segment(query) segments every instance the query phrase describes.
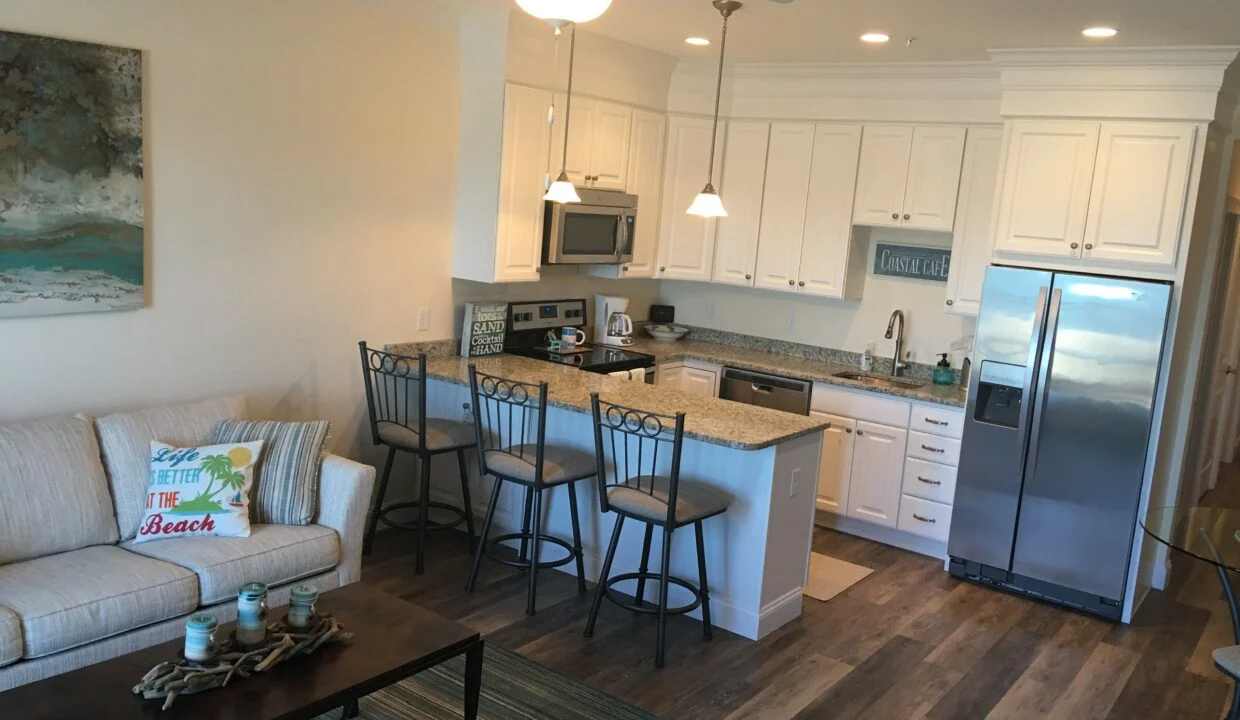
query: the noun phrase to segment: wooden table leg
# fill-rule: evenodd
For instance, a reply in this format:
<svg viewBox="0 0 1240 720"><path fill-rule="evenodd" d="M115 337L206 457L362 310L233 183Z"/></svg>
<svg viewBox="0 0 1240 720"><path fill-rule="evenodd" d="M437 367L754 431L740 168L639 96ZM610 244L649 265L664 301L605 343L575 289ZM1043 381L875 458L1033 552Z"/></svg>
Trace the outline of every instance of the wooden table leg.
<svg viewBox="0 0 1240 720"><path fill-rule="evenodd" d="M464 720L476 720L478 714L479 702L482 680L484 641L480 639L466 651L466 659L464 679Z"/></svg>
<svg viewBox="0 0 1240 720"><path fill-rule="evenodd" d="M358 699L351 699L343 706L341 718L345 720L357 717L359 713Z"/></svg>

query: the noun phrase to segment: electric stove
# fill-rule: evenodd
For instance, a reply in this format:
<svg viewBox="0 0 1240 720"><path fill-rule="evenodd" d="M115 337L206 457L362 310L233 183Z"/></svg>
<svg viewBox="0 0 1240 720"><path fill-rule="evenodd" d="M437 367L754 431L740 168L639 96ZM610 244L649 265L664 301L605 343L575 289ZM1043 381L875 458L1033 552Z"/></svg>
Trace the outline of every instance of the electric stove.
<svg viewBox="0 0 1240 720"><path fill-rule="evenodd" d="M505 353L577 367L585 371L602 374L644 368L652 371L656 364L654 356L622 348L587 343L579 346L573 351L557 351L549 349L549 340L558 336L561 327L583 327L585 323L585 299L509 303L508 330L505 337Z"/></svg>

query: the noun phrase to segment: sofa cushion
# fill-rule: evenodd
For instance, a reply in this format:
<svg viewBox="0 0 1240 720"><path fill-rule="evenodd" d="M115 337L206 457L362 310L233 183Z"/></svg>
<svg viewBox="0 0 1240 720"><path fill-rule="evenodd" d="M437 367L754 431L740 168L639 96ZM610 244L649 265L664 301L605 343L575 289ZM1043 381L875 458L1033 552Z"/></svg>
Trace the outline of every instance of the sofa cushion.
<svg viewBox="0 0 1240 720"><path fill-rule="evenodd" d="M96 546L0 566L0 604L11 609L20 617L25 648L23 657L31 659L65 650L190 612L198 606L198 585L195 575L184 568L128 552L116 546Z"/></svg>
<svg viewBox="0 0 1240 720"><path fill-rule="evenodd" d="M213 427L222 420L242 418L245 412L244 396L217 398L196 403L147 409L129 413L114 414L97 419L96 424L114 500L120 540L128 540L135 536L143 513L149 478L150 442L158 441L182 447L208 444Z"/></svg>
<svg viewBox="0 0 1240 720"><path fill-rule="evenodd" d="M151 442L150 484L145 502L146 510L134 541L140 542L179 537L244 537L250 534L248 502L256 464L263 447L262 440L248 443L226 444L186 448L178 448L159 442Z"/></svg>
<svg viewBox="0 0 1240 720"><path fill-rule="evenodd" d="M0 565L93 545L113 543L117 540L117 526L97 443L90 417L78 416L43 419L0 426Z"/></svg>
<svg viewBox="0 0 1240 720"><path fill-rule="evenodd" d="M311 523L317 511L319 477L324 449L330 430L329 421L288 422L278 421L223 421L214 428L211 439L212 443L263 441L264 446L257 464L249 516L254 522L303 525Z"/></svg>
<svg viewBox="0 0 1240 720"><path fill-rule="evenodd" d="M129 541L121 546L127 550L188 568L198 575L201 599L203 606L234 599L240 586L245 583L255 581L274 586L336 567L339 560L338 538L334 530L318 525L301 526L253 524L249 538L176 538L139 543Z"/></svg>
<svg viewBox="0 0 1240 720"><path fill-rule="evenodd" d="M23 651L23 644L20 620L16 613L6 607L0 606L0 668L21 658Z"/></svg>

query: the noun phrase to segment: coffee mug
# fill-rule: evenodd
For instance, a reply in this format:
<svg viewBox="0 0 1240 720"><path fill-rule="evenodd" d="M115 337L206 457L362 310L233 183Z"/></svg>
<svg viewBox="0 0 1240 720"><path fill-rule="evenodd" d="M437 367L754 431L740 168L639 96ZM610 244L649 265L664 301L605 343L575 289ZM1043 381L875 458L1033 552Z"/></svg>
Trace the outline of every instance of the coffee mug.
<svg viewBox="0 0 1240 720"><path fill-rule="evenodd" d="M586 343L586 335L581 329L573 327L563 327L560 332L560 338L561 344L564 349L574 349L577 345Z"/></svg>

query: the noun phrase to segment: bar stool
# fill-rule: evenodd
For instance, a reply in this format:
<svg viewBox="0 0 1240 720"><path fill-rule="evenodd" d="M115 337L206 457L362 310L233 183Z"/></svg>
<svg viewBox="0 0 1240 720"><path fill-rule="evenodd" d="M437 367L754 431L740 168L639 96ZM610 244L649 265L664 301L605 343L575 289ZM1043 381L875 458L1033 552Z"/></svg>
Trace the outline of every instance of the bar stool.
<svg viewBox="0 0 1240 720"><path fill-rule="evenodd" d="M701 606L704 641L712 639L712 630L702 521L725 512L732 498L705 483L680 479L680 470L685 414L667 415L601 401L597 393L591 394L596 447L597 472L602 512L614 511L617 517L600 574L584 635L592 636L603 597L628 610L657 616L656 667L664 667L666 618L670 615L685 614ZM692 524L695 529L698 564L698 586L669 574L673 530ZM633 519L646 525L639 572L610 575L625 519ZM649 572L649 556L654 527L662 527L662 561L659 573ZM668 608L668 589L673 584L692 592L693 602L680 607ZM613 586L626 580L637 580L636 601L629 604ZM649 607L643 600L646 580L660 582L658 605ZM665 446L662 465L659 456L660 446ZM609 464L613 470L609 480L606 469Z"/></svg>
<svg viewBox="0 0 1240 720"><path fill-rule="evenodd" d="M424 569L424 553L427 530L442 530L466 524L470 551L475 549L475 533L464 450L475 446L474 428L469 424L440 418L428 418L426 409L427 381L425 354L410 357L369 349L364 341L359 343L373 443L388 446L388 454L364 536L363 553L369 555L377 523L381 520L388 526L418 531L415 572L421 574ZM417 456L420 472L420 488L418 501L382 505L395 455L399 450ZM451 452L457 453L461 484L462 508L429 500L431 458ZM418 506L419 516L416 522L395 521L387 516L394 511ZM431 522L428 517L430 507L451 512L456 517L446 522Z"/></svg>
<svg viewBox="0 0 1240 720"><path fill-rule="evenodd" d="M589 453L566 447L550 445L545 443L547 391L546 382L535 385L480 373L472 363L469 367L470 386L474 409L475 430L481 473L496 478L482 528L481 543L465 588L473 592L484 553L500 564L525 569L529 574L526 614L534 615L538 570L562 566L575 560L579 593L586 593L582 547L575 484L594 475L596 470L595 458ZM573 538L571 543L542 532L543 492L567 484ZM502 486L507 481L525 488L521 533L505 533L488 539ZM567 550L568 555L560 559L538 562L541 542L549 542ZM494 552L500 542L520 539L520 549L517 561L502 557Z"/></svg>

